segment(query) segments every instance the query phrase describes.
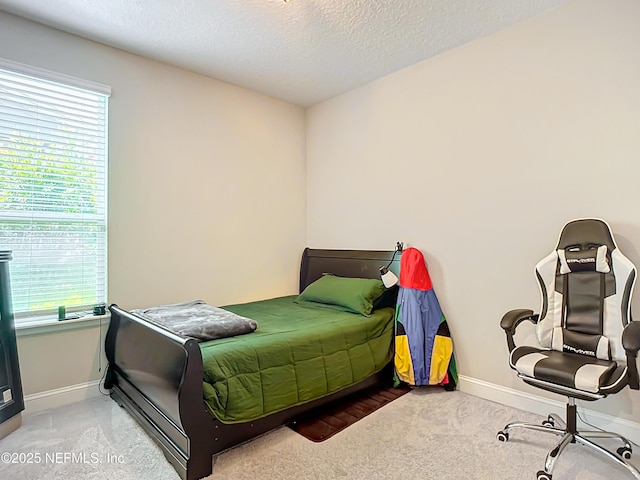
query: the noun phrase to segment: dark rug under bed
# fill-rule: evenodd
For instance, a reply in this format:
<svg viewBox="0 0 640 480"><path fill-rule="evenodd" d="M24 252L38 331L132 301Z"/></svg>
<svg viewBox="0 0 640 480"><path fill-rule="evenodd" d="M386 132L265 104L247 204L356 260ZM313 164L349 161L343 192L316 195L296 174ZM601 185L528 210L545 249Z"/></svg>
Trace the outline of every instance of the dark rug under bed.
<svg viewBox="0 0 640 480"><path fill-rule="evenodd" d="M410 391L410 387L404 386L396 388L390 387L385 389L372 391L346 399L331 406L316 415L296 423L288 425L293 430L312 441L319 442L326 440L342 430L373 412Z"/></svg>

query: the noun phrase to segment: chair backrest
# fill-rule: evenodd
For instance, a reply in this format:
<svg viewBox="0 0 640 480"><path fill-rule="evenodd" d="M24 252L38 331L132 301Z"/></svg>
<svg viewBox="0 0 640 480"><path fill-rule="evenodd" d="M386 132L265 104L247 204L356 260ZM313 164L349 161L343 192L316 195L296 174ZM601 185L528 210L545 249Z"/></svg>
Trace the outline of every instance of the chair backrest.
<svg viewBox="0 0 640 480"><path fill-rule="evenodd" d="M536 265L536 274L541 291L542 303L537 330L538 341L542 347L560 351L576 353L599 358L623 361L626 357L621 340L623 328L631 321L631 299L636 276L636 268L618 249L609 226L604 220L587 218L569 221L561 231L556 248Z"/></svg>

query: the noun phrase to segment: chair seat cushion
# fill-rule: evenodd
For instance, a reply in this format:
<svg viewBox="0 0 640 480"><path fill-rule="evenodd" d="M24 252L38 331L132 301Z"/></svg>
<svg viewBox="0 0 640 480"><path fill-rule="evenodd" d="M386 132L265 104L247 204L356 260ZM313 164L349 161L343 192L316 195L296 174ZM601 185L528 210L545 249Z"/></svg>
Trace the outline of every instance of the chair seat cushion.
<svg viewBox="0 0 640 480"><path fill-rule="evenodd" d="M599 393L619 380L620 369L615 361L605 360L578 354L563 352L532 347L517 347L511 354L510 362L512 367L522 375L562 386L593 393Z"/></svg>

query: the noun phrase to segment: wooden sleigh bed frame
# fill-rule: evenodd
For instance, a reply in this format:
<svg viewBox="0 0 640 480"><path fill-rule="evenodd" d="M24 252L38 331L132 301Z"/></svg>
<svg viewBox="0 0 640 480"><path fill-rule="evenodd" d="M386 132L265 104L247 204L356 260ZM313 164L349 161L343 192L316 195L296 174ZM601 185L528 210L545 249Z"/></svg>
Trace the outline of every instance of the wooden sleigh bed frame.
<svg viewBox="0 0 640 480"><path fill-rule="evenodd" d="M105 384L113 400L128 411L154 440L183 480L197 480L212 474L213 456L282 425L292 423L340 399L372 388L389 385L392 377L391 362L381 371L352 386L308 403L287 409L250 422L231 424L221 423L206 410L203 398L203 361L199 345L194 339L185 339L128 312L115 305L110 305L111 319L105 342L105 352L109 364ZM324 250L306 248L303 254L300 272L300 291L326 273L347 277L380 278L379 268L392 262L394 251ZM398 275L401 255L397 255L389 268Z"/></svg>

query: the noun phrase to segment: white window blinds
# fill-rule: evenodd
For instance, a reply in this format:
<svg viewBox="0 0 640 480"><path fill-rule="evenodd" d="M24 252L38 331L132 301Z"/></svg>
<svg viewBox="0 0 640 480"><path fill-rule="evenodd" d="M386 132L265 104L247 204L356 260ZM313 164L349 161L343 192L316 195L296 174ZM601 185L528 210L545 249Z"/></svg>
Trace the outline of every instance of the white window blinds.
<svg viewBox="0 0 640 480"><path fill-rule="evenodd" d="M0 63L0 249L13 250L13 260L10 264L13 304L18 323L24 317L52 313L62 304L69 310L79 310L106 300L106 247L107 121L108 91L94 91L49 80L61 77L54 74L45 78L37 78L17 69L5 69Z"/></svg>

